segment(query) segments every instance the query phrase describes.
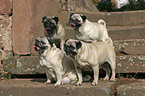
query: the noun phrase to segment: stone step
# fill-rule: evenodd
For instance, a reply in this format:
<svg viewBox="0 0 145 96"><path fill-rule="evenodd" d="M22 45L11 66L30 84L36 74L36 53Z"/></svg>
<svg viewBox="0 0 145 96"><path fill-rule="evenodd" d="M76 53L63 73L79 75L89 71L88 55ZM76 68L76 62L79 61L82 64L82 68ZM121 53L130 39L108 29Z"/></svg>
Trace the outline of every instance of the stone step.
<svg viewBox="0 0 145 96"><path fill-rule="evenodd" d="M46 85L44 84L45 80L43 79L11 79L7 80L1 80L0 85L0 96L144 96L145 92L144 90L145 88L145 84L144 80L127 80L129 79L117 80L115 83L113 82L99 80L98 85L94 86L91 86L90 83L92 82L83 82L82 86L75 86L70 84L62 85L58 86L60 87L54 87L53 84Z"/></svg>
<svg viewBox="0 0 145 96"><path fill-rule="evenodd" d="M117 84L118 83L119 84L116 89L116 96L144 96L145 94L145 90L144 92L145 86L145 80L137 80L139 81L125 79L123 80L121 82L121 80L115 83Z"/></svg>
<svg viewBox="0 0 145 96"><path fill-rule="evenodd" d="M66 11L62 11L61 14L63 16L60 16L60 22L64 25L68 24L69 19L69 15L72 13L77 13L86 15L88 19L89 20L93 22L97 22L100 19L106 20L105 21L108 27L109 26L120 26L129 25L133 25L137 26L135 25L145 24L145 10L140 10L142 11L134 11L118 12L92 12L88 11L90 12L84 11L82 12L78 11L80 12L74 11L76 12L70 11L72 12Z"/></svg>
<svg viewBox="0 0 145 96"><path fill-rule="evenodd" d="M54 87L53 84L49 84L49 85L44 84L45 81L43 80L35 80L31 79L33 80L2 80L0 83L0 96L110 96L111 89L111 85L115 82L103 81L99 81L99 84L96 86L90 86L91 82L87 82L82 84L82 86L75 86L70 84L62 85L58 87Z"/></svg>
<svg viewBox="0 0 145 96"><path fill-rule="evenodd" d="M145 25L143 26L108 26L107 30L108 28L108 33L110 37L111 37L113 41L117 40L121 40L136 39L145 39ZM66 35L65 37L68 39L71 38L75 39L75 30L74 30L70 27L65 27Z"/></svg>
<svg viewBox="0 0 145 96"><path fill-rule="evenodd" d="M32 74L41 73L45 73L44 69L38 64L39 60L38 56L22 56L18 58L8 58L10 59L3 60L3 66L5 71L13 74ZM140 72L144 73L145 71L145 56L143 55L137 55L139 56L135 55L136 56L130 55L124 55L122 56L117 56L116 61L117 59L116 64L117 68L116 69L116 73L136 73Z"/></svg>
<svg viewBox="0 0 145 96"><path fill-rule="evenodd" d="M109 27L109 34L112 39L114 43L115 49L117 54L121 52L125 52L126 54L133 55L139 55L144 54L145 56L145 27L141 27L137 28L138 27L126 28L128 27L123 28ZM73 28L68 27L66 29L65 27L66 33L66 39L76 39L75 36L75 30L71 29Z"/></svg>
<svg viewBox="0 0 145 96"><path fill-rule="evenodd" d="M138 55L135 56L126 55L122 56L117 56L116 60L117 59L116 65L117 63L116 73L144 73L145 71L145 55L141 56L141 55L136 56Z"/></svg>
<svg viewBox="0 0 145 96"><path fill-rule="evenodd" d="M115 49L117 54L123 53L127 55L145 55L145 39L131 39L129 40L117 40L113 42Z"/></svg>
<svg viewBox="0 0 145 96"><path fill-rule="evenodd" d="M118 28L117 26L113 27L108 27L108 32L109 36L113 39L111 40L121 40L136 39L145 39L145 27L143 26L139 26L133 27L135 26L129 27L127 26L123 27L123 26Z"/></svg>

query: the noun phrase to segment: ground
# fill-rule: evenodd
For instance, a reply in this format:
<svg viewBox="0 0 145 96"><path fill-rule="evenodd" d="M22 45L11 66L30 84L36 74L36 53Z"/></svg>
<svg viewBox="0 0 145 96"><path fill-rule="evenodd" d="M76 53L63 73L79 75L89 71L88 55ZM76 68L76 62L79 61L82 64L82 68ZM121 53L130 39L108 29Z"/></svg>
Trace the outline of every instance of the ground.
<svg viewBox="0 0 145 96"><path fill-rule="evenodd" d="M30 79L11 79L1 80L0 83L0 96L145 96L145 80L141 79L136 80L132 79L117 79L117 81L115 82L111 82L107 81L99 80L99 84L96 86L90 86L91 82L83 82L82 86L77 86L69 84L58 86L60 87L54 87L53 84L49 84L49 85L44 84L45 80L44 78L42 79L32 79L28 78Z"/></svg>

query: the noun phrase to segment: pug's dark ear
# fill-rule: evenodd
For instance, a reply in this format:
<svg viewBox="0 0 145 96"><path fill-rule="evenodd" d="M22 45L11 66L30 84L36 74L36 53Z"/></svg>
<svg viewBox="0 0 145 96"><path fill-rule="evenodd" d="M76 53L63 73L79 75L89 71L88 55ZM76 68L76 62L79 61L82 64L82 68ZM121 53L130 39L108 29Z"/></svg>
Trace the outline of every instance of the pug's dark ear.
<svg viewBox="0 0 145 96"><path fill-rule="evenodd" d="M87 18L85 15L84 15L81 16L83 21L84 23Z"/></svg>
<svg viewBox="0 0 145 96"><path fill-rule="evenodd" d="M66 43L69 39L66 39L65 42Z"/></svg>
<svg viewBox="0 0 145 96"><path fill-rule="evenodd" d="M79 41L75 42L76 44L76 49L78 50L82 45L83 44Z"/></svg>
<svg viewBox="0 0 145 96"><path fill-rule="evenodd" d="M55 20L56 24L58 24L59 18L58 17L54 17L51 19Z"/></svg>
<svg viewBox="0 0 145 96"><path fill-rule="evenodd" d="M51 39L47 39L51 47L53 47L53 41L52 43Z"/></svg>
<svg viewBox="0 0 145 96"><path fill-rule="evenodd" d="M48 16L44 16L42 19L42 24L44 21L47 17Z"/></svg>
<svg viewBox="0 0 145 96"><path fill-rule="evenodd" d="M71 12L70 17L75 14L76 13L72 13Z"/></svg>

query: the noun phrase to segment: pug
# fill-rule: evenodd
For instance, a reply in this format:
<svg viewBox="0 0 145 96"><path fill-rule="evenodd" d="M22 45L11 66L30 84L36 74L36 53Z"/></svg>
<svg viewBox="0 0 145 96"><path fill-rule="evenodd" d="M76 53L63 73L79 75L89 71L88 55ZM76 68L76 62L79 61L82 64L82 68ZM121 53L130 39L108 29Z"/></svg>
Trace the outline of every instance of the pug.
<svg viewBox="0 0 145 96"><path fill-rule="evenodd" d="M101 19L96 23L94 22L89 21L85 15L78 14L72 13L71 13L69 18L69 22L70 24L73 29L77 30L76 33L76 38L79 40L86 41L84 42L93 41L95 40L105 42L110 44L113 45L111 38L108 35L108 34L105 21Z"/></svg>
<svg viewBox="0 0 145 96"><path fill-rule="evenodd" d="M54 16L53 17L49 17L45 16L42 18L42 22L44 27L46 31L46 35L50 40L51 38L51 42L52 40L56 45L60 46L61 49L63 49L64 43L65 39L64 41L65 35L65 31L63 27L59 22L59 18Z"/></svg>
<svg viewBox="0 0 145 96"><path fill-rule="evenodd" d="M105 62L107 61L110 65L112 70L112 75L110 81L115 81L115 75L116 63L115 58L116 60L116 55L114 49L114 47L110 44L107 43L94 41L90 43L88 43L78 40L68 39L67 41L66 39L64 46L64 50L69 57L74 61L75 68L78 76L78 83L77 81L76 85L81 85L82 83L82 73L80 69L84 66L88 66L92 67L94 74L94 79L92 83L92 85L96 85L98 84L99 70L99 65L101 65Z"/></svg>
<svg viewBox="0 0 145 96"><path fill-rule="evenodd" d="M48 84L46 83L51 83L52 80L58 81L53 85L55 86L59 86L61 84L66 84L71 83L71 82L76 80L77 78L76 72L75 71L74 66L71 60L65 57L62 51L58 48L57 47L51 40L44 36L41 36L37 38L36 37L34 45L35 51L37 51L39 54L40 59L39 62L41 66L43 66L46 72L47 81L44 83Z"/></svg>

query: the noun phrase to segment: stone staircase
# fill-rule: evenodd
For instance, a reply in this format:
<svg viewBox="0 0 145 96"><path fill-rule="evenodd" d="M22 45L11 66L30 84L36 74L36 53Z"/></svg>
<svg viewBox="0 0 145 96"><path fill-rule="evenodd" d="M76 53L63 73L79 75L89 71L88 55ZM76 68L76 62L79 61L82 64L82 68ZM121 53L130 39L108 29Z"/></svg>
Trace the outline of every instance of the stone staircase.
<svg viewBox="0 0 145 96"><path fill-rule="evenodd" d="M96 21L100 19L104 19L106 21L107 27L109 34L112 39L113 40L117 56L117 73L132 73L145 72L145 11L135 11L133 12L124 12L102 13L82 12L76 12L79 13L84 14L87 16L88 20L96 22ZM28 74L43 73L42 69L37 62L38 62L38 56L19 56L21 57L14 58L10 58L6 60L5 59L3 63L4 65L4 69L9 72L15 74ZM68 21L70 12L63 12L61 13L60 22L64 25L66 32L66 38L75 38L75 33L73 29L69 26Z"/></svg>
<svg viewBox="0 0 145 96"><path fill-rule="evenodd" d="M132 73L145 72L145 16L142 14L145 14L143 10L143 12L139 11L134 11L136 12L132 12L116 13L99 13L101 14L94 13L88 14L90 13L82 13L80 14L85 14L88 18L91 21L95 22L100 19L104 19L106 21L109 34L113 41L115 48L117 56L117 73ZM74 31L71 27L66 26L66 31L67 29L68 34L67 38L70 38L73 36L75 36ZM72 34L71 37L70 36L69 34Z"/></svg>
<svg viewBox="0 0 145 96"><path fill-rule="evenodd" d="M118 74L121 73L145 73L145 11L136 11L132 12L122 12L116 13L118 12L108 13L102 13L82 12L76 12L78 13L85 14L88 18L90 21L94 21L95 22L100 19L104 19L106 21L109 34L113 41L117 56L116 61L117 59L117 67L116 71ZM4 70L10 73L15 74L35 74L40 73L38 74L44 73L44 71L42 67L38 64L39 59L38 56L20 56L18 57L10 58L3 61L3 64ZM136 91L142 92L141 95L139 96L145 96L143 94L145 94L143 90L145 85L141 82L140 84L139 80L136 84L140 87L129 87L131 86L135 86L135 85L126 84L122 84L118 85L118 81L117 83L113 83L115 87L117 84L118 86L114 88L117 92L116 95L119 96L138 96ZM71 12L63 12L61 13L60 22L64 25L66 32L66 38L75 38L75 33L73 29L69 26L68 21L68 17L70 13ZM72 94L75 92L71 92L68 95L67 93L64 95L74 96L70 94ZM74 88L72 87L63 87L65 89L69 88ZM85 87L88 84L86 84L81 88L87 88ZM108 86L112 88L113 88L111 82L111 86ZM79 91L83 91L80 87ZM132 94L130 93L130 89L132 90ZM109 96L110 94L106 93L108 94L104 96ZM92 89L93 90L99 90L101 89ZM54 96L55 93L50 94ZM131 82L131 84L134 84L134 82ZM128 89L123 89L124 87ZM107 90L109 89L105 89L106 91ZM103 84L106 85L106 84L107 83ZM61 88L57 89L60 90L60 89ZM100 91L95 92L98 93L98 92ZM52 89L47 89L50 90ZM109 91L110 93L110 88Z"/></svg>

